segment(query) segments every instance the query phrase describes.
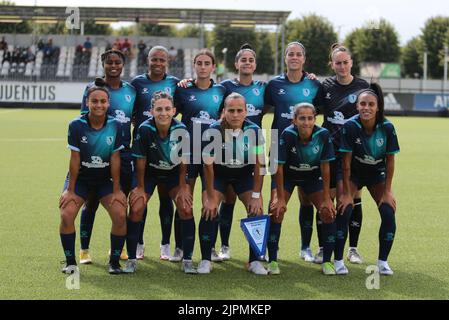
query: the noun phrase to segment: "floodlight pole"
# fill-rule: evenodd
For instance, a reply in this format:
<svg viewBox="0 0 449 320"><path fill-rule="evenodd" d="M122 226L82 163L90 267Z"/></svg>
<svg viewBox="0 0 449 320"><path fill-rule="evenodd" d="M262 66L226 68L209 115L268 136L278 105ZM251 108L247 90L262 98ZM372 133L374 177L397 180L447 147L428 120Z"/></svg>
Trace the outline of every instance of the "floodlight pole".
<svg viewBox="0 0 449 320"><path fill-rule="evenodd" d="M427 66L428 68L427 58L428 54L427 49L425 49L423 59L423 82L422 89L424 90L426 88L427 76Z"/></svg>
<svg viewBox="0 0 449 320"><path fill-rule="evenodd" d="M444 68L443 85L443 94L447 93L446 92L447 86L447 82L448 64L448 47L446 44L444 47Z"/></svg>

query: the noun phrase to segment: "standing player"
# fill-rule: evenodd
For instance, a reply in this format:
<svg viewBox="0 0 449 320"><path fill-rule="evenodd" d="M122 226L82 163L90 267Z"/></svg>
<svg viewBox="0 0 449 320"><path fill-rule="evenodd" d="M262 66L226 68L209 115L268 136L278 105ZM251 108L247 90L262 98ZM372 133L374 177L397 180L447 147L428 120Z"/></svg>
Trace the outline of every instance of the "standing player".
<svg viewBox="0 0 449 320"><path fill-rule="evenodd" d="M76 270L75 247L76 232L74 222L78 212L90 193L94 193L108 212L112 221L112 225L110 238L111 244L111 251L109 263L109 273L114 274L122 273L119 260L126 236L126 196L120 189L120 150L124 148L122 144L122 131L121 124L113 118L107 116L109 105L109 94L107 89L94 85L87 90L86 99L89 112L72 121L69 126L68 135L68 147L71 151L69 173L64 186L64 190L60 198L59 205L61 217L60 232L60 237L66 260L66 266L61 270L65 273L72 273Z"/></svg>
<svg viewBox="0 0 449 320"><path fill-rule="evenodd" d="M195 186L196 178L203 173L201 154L201 138L202 134L211 124L219 119L225 90L223 86L217 84L211 79L211 75L215 69L215 57L211 51L207 49L202 49L194 57L194 66L197 78L191 82L187 88L178 87L175 93L175 105L178 112L182 114L182 121L186 126L190 135L191 143L191 163L188 170L188 182L191 187L193 192ZM214 225L217 219L207 220L202 216L199 225L199 232L202 260L211 260L211 240L213 235ZM182 219L182 230L183 248L188 250L183 252L183 257L184 261L191 261L194 246L195 228L195 224L193 215ZM198 272L203 272L203 268L199 268Z"/></svg>
<svg viewBox="0 0 449 320"><path fill-rule="evenodd" d="M331 48L329 64L336 75L325 79L318 93L318 104L319 108L318 112L323 113L324 117L323 127L330 131L335 150L338 151L340 142L340 131L347 120L357 114L356 105L356 101L357 95L360 90L368 88L369 84L364 80L352 75L351 70L353 63L351 58L351 54L347 48L338 44L333 44ZM352 263L362 264L362 258L358 252L357 246L362 220L361 192L357 192L354 201L354 209L351 216L349 226L349 240L350 244L348 254L348 260ZM342 188L341 155L336 151L336 160L331 163L331 196L338 199L338 195L342 193ZM321 240L319 240L320 244L320 249L316 255L314 262L318 263L322 263L322 251ZM317 222L318 238L320 239L319 217L317 216Z"/></svg>
<svg viewBox="0 0 449 320"><path fill-rule="evenodd" d="M212 219L216 216L219 204L224 198L226 190L231 187L245 206L248 215L263 215L261 192L263 178L260 165L259 156L264 156L263 145L263 139L258 139L261 134L260 127L246 119L247 113L247 104L243 95L233 92L225 100L222 120L212 124L206 132L206 137L218 143L217 148L208 151L204 148L204 170L205 186L203 183L203 213L206 219ZM250 248L248 270L259 275L267 275L268 273L261 263L251 247ZM198 272L209 273L212 269L211 261L203 258L199 265Z"/></svg>
<svg viewBox="0 0 449 320"><path fill-rule="evenodd" d="M140 223L143 217L144 210L157 184L163 183L166 187L170 198L175 201L178 211L182 217L192 215L192 195L190 187L186 182L187 164L189 153L184 149L189 147L188 135L184 124L174 119L176 111L173 105L173 98L164 91L158 91L153 94L151 102L151 111L152 117L141 124L137 130L133 143L133 154L136 158L136 170L135 181L133 182L134 188L130 194L130 213L127 223L128 228L127 241L127 248L129 257L124 272L133 274L137 268L136 251L140 228ZM184 262L184 270L189 273L195 273L192 263L188 264ZM183 139L187 140L182 149Z"/></svg>
<svg viewBox="0 0 449 320"><path fill-rule="evenodd" d="M131 141L131 119L133 111L136 94L134 87L127 82L121 80L120 77L123 69L125 58L122 52L117 50L108 50L101 55L101 59L105 75L104 79L110 95L110 106L107 113L113 117L122 124L123 130L123 144L124 148L120 151L121 164L120 173L120 180L122 189L127 197L131 187L132 171L132 161L130 145ZM99 203L99 195L91 192L82 210L80 222L80 236L81 240L80 261L81 264L88 264L92 261L89 251L89 247L95 216ZM81 114L85 114L89 111L87 104L87 93L94 83L90 83L86 88L83 98L81 108ZM128 258L123 251L121 258L125 260Z"/></svg>
<svg viewBox="0 0 449 320"><path fill-rule="evenodd" d="M287 45L284 58L287 69L287 72L276 77L269 81L265 91L265 100L267 104L274 107L274 116L272 125L272 129L277 129L279 138L284 129L292 123L295 105L302 102L314 103L320 84L317 80L313 80L309 79L303 69L306 58L306 51L303 45L298 42L292 42ZM312 234L313 214L313 206L299 188L298 191L301 202L299 213L299 219L301 230L301 237L302 243L300 256L307 261L313 261L312 251L310 249L310 242ZM277 254L281 225L272 220L270 227L270 237L267 245L270 257L273 261L277 261ZM275 180L272 176L270 206L273 206L277 200ZM271 153L277 146L278 140L272 138L272 144Z"/></svg>
<svg viewBox="0 0 449 320"><path fill-rule="evenodd" d="M389 266L387 261L394 239L396 228L395 216L396 202L392 192L392 182L394 174L395 160L395 154L399 152L399 147L396 132L392 123L384 118L384 102L382 90L378 84L371 84L369 89L362 90L357 99L357 109L359 114L345 123L342 131L340 151L343 155L343 194L340 199L339 210L349 217L353 207L353 200L357 191L366 186L377 205L381 216L381 224L379 232L379 246L378 265L380 274L387 275L392 275L393 271ZM347 235L347 224L339 225L337 221L337 228L343 235L341 240L337 238L337 242L342 241L343 245L337 253L335 260L339 259L342 267L344 267L343 260L344 243Z"/></svg>
<svg viewBox="0 0 449 320"><path fill-rule="evenodd" d="M135 87L137 92L134 117L135 133L140 125L151 116L151 99L154 92L163 91L173 96L179 79L166 73L169 57L168 50L162 46L155 46L149 51L147 60L148 66L148 72L137 76L130 83ZM179 216L175 213L175 238L176 246L173 256L170 256L170 239L173 220L173 204L164 183L158 184L159 205L159 213L162 237L160 247L160 259L176 262L180 261L182 257L180 228L179 223ZM147 209L145 208L139 234L139 239L137 247L137 259L143 259L145 246L143 238L144 230L147 214Z"/></svg>
<svg viewBox="0 0 449 320"><path fill-rule="evenodd" d="M279 153L277 161L278 165L276 180L278 201L272 211L273 219L277 223L282 223L287 204L295 187L298 186L304 194L306 194L315 206L323 220L324 259L322 267L323 273L327 275L335 274L335 270L330 260L335 246L336 230L335 217L336 211L330 196L330 175L329 162L335 159L333 147L328 130L315 125L316 121L316 112L314 106L308 103L299 103L294 112L293 124L286 128L281 135ZM279 274L280 270L276 260L270 257L269 271L273 274Z"/></svg>
<svg viewBox="0 0 449 320"><path fill-rule="evenodd" d="M234 92L241 94L246 100L247 119L251 121L260 127L262 126L262 118L265 111L264 95L266 86L266 82L254 80L253 76L257 66L256 61L256 54L250 45L244 44L235 56L235 67L238 72L238 78L231 80L231 78L220 83L226 88L225 97ZM219 254L219 259L216 258L215 246L216 236L214 237L212 245L212 261L221 260L230 260L230 254L229 239L233 217L233 212L236 200L236 194L230 186L226 192L225 199L220 206L218 215L221 240L221 248ZM218 229L215 233L217 235Z"/></svg>

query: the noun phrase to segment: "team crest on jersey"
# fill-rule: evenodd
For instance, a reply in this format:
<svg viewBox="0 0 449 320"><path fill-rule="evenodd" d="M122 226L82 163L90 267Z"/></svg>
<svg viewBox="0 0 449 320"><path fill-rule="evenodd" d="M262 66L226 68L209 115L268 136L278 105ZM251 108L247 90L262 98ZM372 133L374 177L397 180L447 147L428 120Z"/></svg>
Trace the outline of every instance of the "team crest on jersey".
<svg viewBox="0 0 449 320"><path fill-rule="evenodd" d="M307 97L310 95L310 90L308 89L303 89L303 94L306 98Z"/></svg>
<svg viewBox="0 0 449 320"><path fill-rule="evenodd" d="M257 88L255 88L252 90L255 96L259 96L260 94L260 90Z"/></svg>
<svg viewBox="0 0 449 320"><path fill-rule="evenodd" d="M378 138L380 139L376 139L376 144L379 148L380 147L384 144L384 139L382 138Z"/></svg>
<svg viewBox="0 0 449 320"><path fill-rule="evenodd" d="M195 95L191 95L189 98L189 101L196 101L196 99Z"/></svg>
<svg viewBox="0 0 449 320"><path fill-rule="evenodd" d="M84 136L81 138L81 142L84 143L88 143L88 140L86 136Z"/></svg>
<svg viewBox="0 0 449 320"><path fill-rule="evenodd" d="M107 136L106 138L106 142L108 145L112 145L114 138L113 136Z"/></svg>
<svg viewBox="0 0 449 320"><path fill-rule="evenodd" d="M131 102L131 96L129 95L125 95L125 99L128 103Z"/></svg>
<svg viewBox="0 0 449 320"><path fill-rule="evenodd" d="M278 94L281 95L287 94L286 93L285 89L279 89L279 90Z"/></svg>
<svg viewBox="0 0 449 320"><path fill-rule="evenodd" d="M315 146L313 149L313 153L316 154L320 151L320 147L319 146Z"/></svg>
<svg viewBox="0 0 449 320"><path fill-rule="evenodd" d="M171 95L171 88L169 87L167 87L163 90L165 90L165 92Z"/></svg>
<svg viewBox="0 0 449 320"><path fill-rule="evenodd" d="M348 97L349 102L351 103L355 103L357 100L357 96L353 94L350 94Z"/></svg>
<svg viewBox="0 0 449 320"><path fill-rule="evenodd" d="M218 103L219 99L219 96L217 95L213 95L213 99L215 103Z"/></svg>

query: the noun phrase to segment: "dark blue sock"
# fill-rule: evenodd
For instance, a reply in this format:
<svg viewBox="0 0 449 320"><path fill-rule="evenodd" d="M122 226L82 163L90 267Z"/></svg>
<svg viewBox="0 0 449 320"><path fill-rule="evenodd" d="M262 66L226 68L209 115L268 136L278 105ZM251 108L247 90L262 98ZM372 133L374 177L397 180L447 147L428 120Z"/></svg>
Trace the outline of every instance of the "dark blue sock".
<svg viewBox="0 0 449 320"><path fill-rule="evenodd" d="M211 248L215 248L216 243L218 236L218 232L221 218L218 214L217 216L213 221L211 239Z"/></svg>
<svg viewBox="0 0 449 320"><path fill-rule="evenodd" d="M257 261L258 259L258 257L255 252L252 248L253 247L249 246L249 263L254 262L252 261Z"/></svg>
<svg viewBox="0 0 449 320"><path fill-rule="evenodd" d="M335 221L332 223L322 223L322 229L323 251L323 263L326 262L330 262L331 260L332 252L333 254L335 248L336 238L337 226Z"/></svg>
<svg viewBox="0 0 449 320"><path fill-rule="evenodd" d="M269 257L269 261L277 261L277 254L280 236L281 230L281 224L280 224L272 222L270 224L269 236L267 244Z"/></svg>
<svg viewBox="0 0 449 320"><path fill-rule="evenodd" d="M131 221L128 217L127 222L127 231L126 242L128 258L131 259L136 259L136 252L139 235L140 228L141 226L141 222L135 222Z"/></svg>
<svg viewBox="0 0 449 320"><path fill-rule="evenodd" d="M193 251L195 239L195 222L193 216L191 219L185 220L181 220L182 232L182 243L183 255L183 259L187 260L191 260L192 258Z"/></svg>
<svg viewBox="0 0 449 320"><path fill-rule="evenodd" d="M322 239L323 239L323 235L322 226L323 223L320 218L319 215L318 210L316 213L316 225L317 233L318 243L320 248L324 247Z"/></svg>
<svg viewBox="0 0 449 320"><path fill-rule="evenodd" d="M299 211L299 221L301 233L301 250L308 248L310 245L313 229L313 206L311 205L301 205Z"/></svg>
<svg viewBox="0 0 449 320"><path fill-rule="evenodd" d="M233 213L235 205L235 203L230 204L226 203L222 203L220 207L219 215L220 217L220 224L219 224L221 240L222 245L227 246L229 246L229 241L232 224L233 218Z"/></svg>
<svg viewBox="0 0 449 320"><path fill-rule="evenodd" d="M81 249L85 250L89 249L90 242L94 223L97 210L100 202L94 200L89 202L87 207L85 206L82 208L80 220L80 237Z"/></svg>
<svg viewBox="0 0 449 320"><path fill-rule="evenodd" d="M207 220L207 221L202 217L199 224L199 234L200 244L201 250L202 260L211 260L211 241L213 233L213 228L216 223L216 221L212 220Z"/></svg>
<svg viewBox="0 0 449 320"><path fill-rule="evenodd" d="M182 248L182 221L179 217L179 214L177 210L175 211L174 224L174 233L176 248Z"/></svg>
<svg viewBox="0 0 449 320"><path fill-rule="evenodd" d="M336 224L337 228L335 248L335 252L334 259L337 260L343 260L343 255L345 244L347 238L348 232L348 226L349 218L353 209L352 205L348 205L342 215L337 211Z"/></svg>
<svg viewBox="0 0 449 320"><path fill-rule="evenodd" d="M69 234L60 234L61 243L64 251L64 253L66 260L66 264L69 265L76 265L75 250L76 232Z"/></svg>
<svg viewBox="0 0 449 320"><path fill-rule="evenodd" d="M142 245L144 244L144 232L147 215L147 208L146 206L143 213L143 217L139 224L138 237L138 243Z"/></svg>
<svg viewBox="0 0 449 320"><path fill-rule="evenodd" d="M383 261L387 261L390 251L392 247L395 234L396 230L395 213L392 207L386 203L382 203L380 207L379 206L379 210L381 217L381 224L379 232L379 255L378 259Z"/></svg>
<svg viewBox="0 0 449 320"><path fill-rule="evenodd" d="M111 253L109 263L114 264L118 264L119 262L120 256L125 242L126 236L126 235L121 236L117 235L115 235L111 233L110 236L111 249ZM134 255L135 257L135 252Z"/></svg>
<svg viewBox="0 0 449 320"><path fill-rule="evenodd" d="M159 212L160 221L162 237L161 245L169 244L170 242L171 231L173 220L173 203L170 197L160 197L160 201Z"/></svg>
<svg viewBox="0 0 449 320"><path fill-rule="evenodd" d="M352 247L357 247L358 243L359 235L361 230L362 220L362 206L361 199L359 198L355 198L354 201L354 207L350 218L349 227L349 246Z"/></svg>

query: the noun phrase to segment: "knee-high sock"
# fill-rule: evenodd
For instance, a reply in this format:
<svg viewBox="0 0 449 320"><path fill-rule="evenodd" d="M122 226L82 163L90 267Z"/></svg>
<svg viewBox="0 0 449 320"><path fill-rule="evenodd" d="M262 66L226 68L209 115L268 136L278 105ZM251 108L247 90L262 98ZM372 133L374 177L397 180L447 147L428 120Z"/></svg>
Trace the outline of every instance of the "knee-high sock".
<svg viewBox="0 0 449 320"><path fill-rule="evenodd" d="M119 262L120 256L125 242L126 236L127 235L115 235L111 233L110 236L111 249L111 253L109 262L112 264L118 264Z"/></svg>
<svg viewBox="0 0 449 320"><path fill-rule="evenodd" d="M97 209L98 209L99 203L98 199L89 199L88 207L87 205L82 208L80 220L80 237L81 249L85 250L89 249L90 242L94 223Z"/></svg>
<svg viewBox="0 0 449 320"><path fill-rule="evenodd" d="M235 205L235 203L230 204L226 203L222 203L220 207L219 216L220 214L220 222L219 224L221 240L221 244L224 246L229 246L229 241L232 224L233 218L233 213Z"/></svg>
<svg viewBox="0 0 449 320"><path fill-rule="evenodd" d="M185 220L181 220L182 232L182 243L183 255L183 259L187 260L191 260L192 258L193 251L195 239L195 222L193 216L191 219Z"/></svg>
<svg viewBox="0 0 449 320"><path fill-rule="evenodd" d="M76 232L69 234L60 234L61 243L64 251L64 253L66 260L66 264L69 265L76 265L75 250Z"/></svg>
<svg viewBox="0 0 449 320"><path fill-rule="evenodd" d="M352 247L357 247L358 243L359 235L361 230L362 222L362 203L360 198L355 198L354 201L354 207L350 218L349 227L349 246Z"/></svg>
<svg viewBox="0 0 449 320"><path fill-rule="evenodd" d="M127 252L129 259L136 259L136 252L139 235L141 225L141 221L139 222L134 222L129 219L127 219L127 233L126 240Z"/></svg>
<svg viewBox="0 0 449 320"><path fill-rule="evenodd" d="M389 253L391 249L395 235L396 230L395 213L393 209L389 204L383 203L379 208L380 215L382 220L379 232L379 260L387 261Z"/></svg>
<svg viewBox="0 0 449 320"><path fill-rule="evenodd" d="M207 221L202 217L199 224L199 234L200 244L201 250L202 260L207 260L211 261L211 240L212 240L214 224L216 224L215 218L214 220L207 220Z"/></svg>
<svg viewBox="0 0 449 320"><path fill-rule="evenodd" d="M142 220L140 222L138 234L138 244L144 245L144 232L147 215L147 207L145 207L143 214Z"/></svg>
<svg viewBox="0 0 449 320"><path fill-rule="evenodd" d="M269 257L269 261L277 261L277 254L279 243L281 231L281 224L271 222L270 226L268 242L267 243Z"/></svg>
<svg viewBox="0 0 449 320"><path fill-rule="evenodd" d="M161 230L162 236L161 245L169 244L170 242L172 223L173 225L173 203L170 197L160 197L159 215L160 219Z"/></svg>
<svg viewBox="0 0 449 320"><path fill-rule="evenodd" d="M336 240L337 226L335 221L331 223L322 223L322 230L323 252L323 263L326 262L330 262L331 260L332 253L334 253Z"/></svg>
<svg viewBox="0 0 449 320"><path fill-rule="evenodd" d="M174 235L176 248L178 248L182 249L182 220L180 219L178 211L176 209L175 213L174 222Z"/></svg>
<svg viewBox="0 0 449 320"><path fill-rule="evenodd" d="M348 205L343 213L344 214L337 213L336 222L337 230L335 247L335 251L334 260L343 260L343 255L345 244L347 238L348 232L348 224L349 218L353 209L352 205Z"/></svg>
<svg viewBox="0 0 449 320"><path fill-rule="evenodd" d="M301 233L301 250L308 248L310 245L313 229L313 206L311 205L301 205L299 211L299 221Z"/></svg>
<svg viewBox="0 0 449 320"><path fill-rule="evenodd" d="M220 215L216 215L218 216L214 219L214 222L212 226L211 243L211 248L215 248L216 243L218 236L218 232L221 219ZM221 209L221 206L220 207Z"/></svg>

